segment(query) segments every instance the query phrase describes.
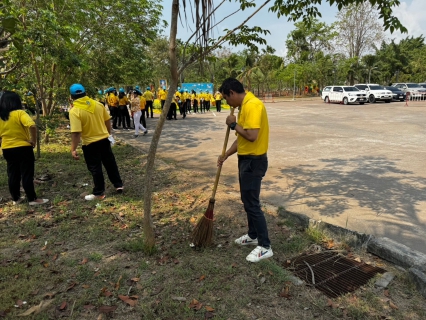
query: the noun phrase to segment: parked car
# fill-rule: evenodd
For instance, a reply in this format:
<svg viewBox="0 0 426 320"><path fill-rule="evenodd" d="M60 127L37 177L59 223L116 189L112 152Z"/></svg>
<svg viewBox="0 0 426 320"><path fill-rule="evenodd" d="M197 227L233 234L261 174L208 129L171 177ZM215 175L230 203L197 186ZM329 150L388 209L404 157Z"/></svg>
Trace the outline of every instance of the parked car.
<svg viewBox="0 0 426 320"><path fill-rule="evenodd" d="M400 89L405 92L405 93L410 95L410 99L424 99L426 96L426 89L418 85L420 84L414 83L396 83L391 86L393 86Z"/></svg>
<svg viewBox="0 0 426 320"><path fill-rule="evenodd" d="M420 88L421 87L426 88L426 83L420 83L418 84Z"/></svg>
<svg viewBox="0 0 426 320"><path fill-rule="evenodd" d="M406 93L398 88L397 87L389 86L385 86L384 88L391 91L393 96L392 100L399 101L405 101L406 99Z"/></svg>
<svg viewBox="0 0 426 320"><path fill-rule="evenodd" d="M377 84L357 84L354 86L361 90L365 90L367 92L368 100L370 103L374 103L378 101L385 101L386 103L390 103L392 99L393 95L391 91L385 89L384 87Z"/></svg>
<svg viewBox="0 0 426 320"><path fill-rule="evenodd" d="M323 89L322 98L326 103L331 102L335 102L342 103L346 105L353 103L358 103L362 105L367 101L367 96L365 91L361 91L353 86L328 86Z"/></svg>

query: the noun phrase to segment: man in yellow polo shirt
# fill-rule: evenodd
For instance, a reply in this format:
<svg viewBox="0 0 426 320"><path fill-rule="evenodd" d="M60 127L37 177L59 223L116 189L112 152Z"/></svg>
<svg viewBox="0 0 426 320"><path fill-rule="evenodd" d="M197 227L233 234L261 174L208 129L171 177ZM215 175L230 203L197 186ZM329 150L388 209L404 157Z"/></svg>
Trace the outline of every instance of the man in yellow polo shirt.
<svg viewBox="0 0 426 320"><path fill-rule="evenodd" d="M146 90L143 94L144 99L145 97L146 103L146 107L144 111L143 111L144 113L146 109L146 117L149 118L149 111L150 109L151 117L152 119L153 117L153 104L154 96L152 92L151 93L151 89L148 85L148 87L146 87Z"/></svg>
<svg viewBox="0 0 426 320"><path fill-rule="evenodd" d="M69 115L71 128L71 150L72 156L75 160L79 160L79 156L76 150L81 138L84 158L88 169L92 175L94 183L93 193L84 197L87 200L101 200L105 198L105 185L102 167L103 163L109 178L118 193L123 193L123 185L112 149L109 139L111 132L111 123L109 114L103 106L98 102L86 96L85 88L80 84L73 84L70 88L71 99L73 100L73 106L70 111Z"/></svg>
<svg viewBox="0 0 426 320"><path fill-rule="evenodd" d="M248 233L235 240L235 243L242 245L255 245L256 247L246 258L247 261L256 262L273 256L265 217L260 205L259 197L261 186L261 182L267 170L268 165L267 154L269 139L269 126L267 114L264 104L250 92L246 93L241 83L237 80L233 78L228 78L223 83L219 90L228 104L232 107L239 107L238 119L234 116L229 115L226 120L227 125L236 132L237 138L230 148L227 150L224 157L220 156L218 160L218 166L222 166L224 161L234 153L238 153L238 162L239 178L241 199L247 214L248 224Z"/></svg>

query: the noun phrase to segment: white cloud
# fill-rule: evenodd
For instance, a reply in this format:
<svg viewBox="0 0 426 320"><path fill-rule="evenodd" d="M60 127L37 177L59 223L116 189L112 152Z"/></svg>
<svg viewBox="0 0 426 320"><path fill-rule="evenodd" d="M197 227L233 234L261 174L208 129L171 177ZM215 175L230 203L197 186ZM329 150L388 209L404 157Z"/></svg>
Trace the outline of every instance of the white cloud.
<svg viewBox="0 0 426 320"><path fill-rule="evenodd" d="M400 32L395 32L391 35L389 31L387 31L387 35L389 39L396 39L397 41L406 38L407 36L411 37L412 36L417 37L421 35L426 35L426 19L424 19L424 15L426 11L426 0L413 0L411 1L402 1L399 7L393 8L394 15L396 16L407 29L408 33L401 34Z"/></svg>

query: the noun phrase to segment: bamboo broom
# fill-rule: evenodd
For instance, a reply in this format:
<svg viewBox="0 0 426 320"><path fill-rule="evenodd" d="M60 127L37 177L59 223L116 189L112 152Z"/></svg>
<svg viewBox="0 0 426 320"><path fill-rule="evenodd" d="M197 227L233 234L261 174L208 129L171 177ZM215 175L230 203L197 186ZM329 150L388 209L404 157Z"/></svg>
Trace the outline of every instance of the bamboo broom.
<svg viewBox="0 0 426 320"><path fill-rule="evenodd" d="M213 218L214 212L215 196L221 172L222 166L218 166L217 169L216 176L211 197L207 209L204 214L200 219L194 229L192 233L192 246L199 247L207 247L212 244L213 232ZM224 157L226 152L230 131L229 125L226 132L225 139L222 151L222 157ZM230 115L234 115L234 107L231 107Z"/></svg>

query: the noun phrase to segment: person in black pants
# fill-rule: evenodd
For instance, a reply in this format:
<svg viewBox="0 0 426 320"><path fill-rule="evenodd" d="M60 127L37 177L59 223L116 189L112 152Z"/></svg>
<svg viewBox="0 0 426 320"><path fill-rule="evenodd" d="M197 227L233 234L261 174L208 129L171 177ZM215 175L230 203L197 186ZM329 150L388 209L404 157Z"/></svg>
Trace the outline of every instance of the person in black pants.
<svg viewBox="0 0 426 320"><path fill-rule="evenodd" d="M71 133L71 155L75 160L79 160L79 156L77 152L77 148L81 139L83 154L87 167L93 178L94 187L92 193L85 196L85 200L101 200L105 198L105 184L102 165L105 167L109 179L114 186L117 193L123 193L123 185L115 158L111 148L111 144L109 139L111 134L111 124L110 117L104 107L96 101L87 97L85 89L81 84L73 84L70 88L70 92L74 107L70 111Z"/></svg>
<svg viewBox="0 0 426 320"><path fill-rule="evenodd" d="M123 88L119 88L119 94L118 98L119 102L119 112L121 121L118 123L122 122L122 126L124 130L130 130L130 117L129 112L127 107L130 103L129 99L127 97Z"/></svg>
<svg viewBox="0 0 426 320"><path fill-rule="evenodd" d="M17 93L10 91L0 91L0 139L3 156L7 163L7 171L9 191L14 205L22 202L20 188L21 183L27 197L29 205L40 205L48 202L50 200L37 198L34 186L35 159L33 149L36 145L37 137L37 130L34 122L28 114L23 109L21 99Z"/></svg>
<svg viewBox="0 0 426 320"><path fill-rule="evenodd" d="M175 97L173 97L173 99L167 115L167 119L170 120L173 118L175 120L177 120L177 101Z"/></svg>

